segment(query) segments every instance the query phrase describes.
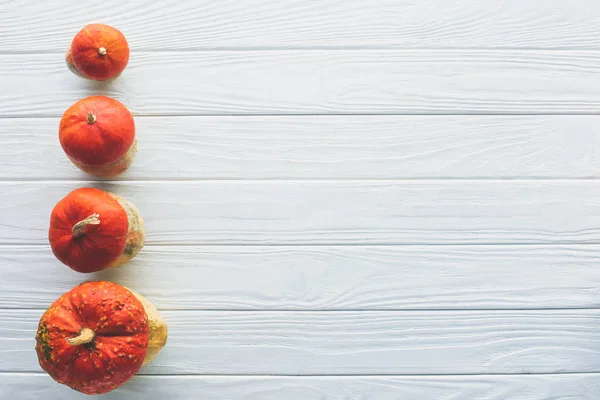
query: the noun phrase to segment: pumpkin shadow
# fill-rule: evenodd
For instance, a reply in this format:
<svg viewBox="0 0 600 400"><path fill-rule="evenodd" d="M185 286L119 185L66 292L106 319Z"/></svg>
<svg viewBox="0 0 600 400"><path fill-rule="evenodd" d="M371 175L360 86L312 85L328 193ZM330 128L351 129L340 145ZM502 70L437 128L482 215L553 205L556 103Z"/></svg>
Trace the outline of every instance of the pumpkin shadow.
<svg viewBox="0 0 600 400"><path fill-rule="evenodd" d="M96 96L101 95L110 97L114 97L120 91L117 89L118 85L117 80L119 76L105 81L100 81L85 79L85 88L89 96Z"/></svg>
<svg viewBox="0 0 600 400"><path fill-rule="evenodd" d="M115 193L122 189L123 185L118 183L118 180L117 182L113 181L94 181L89 183L90 187L93 187L104 191L111 192Z"/></svg>
<svg viewBox="0 0 600 400"><path fill-rule="evenodd" d="M118 76L110 80L104 81L98 81L87 79L83 79L81 88L86 93L86 97L97 96L105 96L117 100L127 106L129 102L129 96L128 92L130 92L125 82Z"/></svg>
<svg viewBox="0 0 600 400"><path fill-rule="evenodd" d="M121 285L135 290L135 283L139 277L139 272L140 268L136 268L133 264L137 264L134 259L130 261L117 267L106 269L95 274L94 280L100 280L113 282Z"/></svg>

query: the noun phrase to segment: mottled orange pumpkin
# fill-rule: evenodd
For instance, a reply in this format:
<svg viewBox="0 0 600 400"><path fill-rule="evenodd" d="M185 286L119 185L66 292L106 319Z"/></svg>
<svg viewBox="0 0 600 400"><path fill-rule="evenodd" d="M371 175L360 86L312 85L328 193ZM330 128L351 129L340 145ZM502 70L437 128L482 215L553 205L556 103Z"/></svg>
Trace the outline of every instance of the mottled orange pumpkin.
<svg viewBox="0 0 600 400"><path fill-rule="evenodd" d="M59 260L74 270L80 272L93 272L117 266L129 260L137 255L143 246L145 237L143 221L134 205L127 200L114 194L93 188L81 188L73 191L57 203L51 214L49 233L49 241L53 252Z"/></svg>
<svg viewBox="0 0 600 400"><path fill-rule="evenodd" d="M167 339L167 326L149 302L126 288L111 282L84 282L64 294L50 306L40 319L36 336L36 350L41 368L57 381L85 394L99 394L108 392L118 387L128 380L163 347Z"/></svg>
<svg viewBox="0 0 600 400"><path fill-rule="evenodd" d="M77 102L65 111L60 122L59 131L59 139L63 149L73 164L82 170L93 175L106 178L116 176L126 171L131 164L137 150L137 141L135 137L135 125L133 117L127 108L117 100L104 96L91 96Z"/></svg>
<svg viewBox="0 0 600 400"><path fill-rule="evenodd" d="M130 52L126 38L118 29L104 24L91 24L86 26L76 34L66 55L66 62L69 69L77 75L88 79L97 80L106 80L113 79L119 76L128 64Z"/></svg>

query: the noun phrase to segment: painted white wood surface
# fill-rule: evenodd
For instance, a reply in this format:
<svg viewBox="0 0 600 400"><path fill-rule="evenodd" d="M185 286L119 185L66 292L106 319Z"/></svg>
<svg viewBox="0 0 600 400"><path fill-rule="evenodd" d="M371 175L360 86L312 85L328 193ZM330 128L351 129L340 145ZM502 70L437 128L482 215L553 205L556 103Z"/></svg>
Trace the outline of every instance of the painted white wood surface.
<svg viewBox="0 0 600 400"><path fill-rule="evenodd" d="M176 310L161 312L169 327L169 342L155 359L140 371L146 374L236 374L282 375L460 374L509 374L598 372L600 353L600 310L446 311L365 312L357 311L316 312L306 311L188 311ZM0 310L0 336L4 344L0 352L3 362L0 372L6 372L4 365L9 365L9 371L36 372L39 368L33 339L42 310Z"/></svg>
<svg viewBox="0 0 600 400"><path fill-rule="evenodd" d="M4 182L0 184L0 211L4 216L0 232L0 244L46 244L50 212L56 203L70 191L78 187L91 185L121 194L138 206L147 226L147 244L157 245L190 244L296 245L319 244L483 244L600 243L600 185L591 180L507 181L474 180L470 181L342 181L286 181L163 181L141 182Z"/></svg>
<svg viewBox="0 0 600 400"><path fill-rule="evenodd" d="M133 48L153 50L215 48L333 48L404 47L429 48L454 47L555 48L600 48L600 6L596 0L543 0L539 2L516 0L374 0L366 2L361 0L288 0L284 1L244 0L214 2L209 0L171 2L167 0L149 2L141 0L127 1L58 0L51 2L29 0L7 1L0 2L0 49L6 51L64 51L77 31L90 22L103 22L120 27L127 36Z"/></svg>
<svg viewBox="0 0 600 400"><path fill-rule="evenodd" d="M92 94L105 94L119 99L137 115L141 115L353 114L597 114L600 104L600 50L563 51L537 50L372 50L357 51L336 50L292 50L288 51L231 51L133 52L128 67L120 78L109 84L85 82L68 71L62 54L9 54L0 56L0 86L3 90L3 100L0 104L0 116L60 116L76 100Z"/></svg>
<svg viewBox="0 0 600 400"><path fill-rule="evenodd" d="M136 128L141 148L131 169L119 179L132 180L177 179L328 179L505 178L597 178L600 174L600 115L584 116L284 116L216 117L137 117ZM20 118L16 119L0 119L0 136L3 140L0 150L0 179L90 179L87 175L75 168L65 156L57 139L60 118Z"/></svg>
<svg viewBox="0 0 600 400"><path fill-rule="evenodd" d="M567 375L533 375L441 376L331 377L284 377L262 376L241 377L219 376L136 376L126 385L100 398L113 400L132 399L155 399L188 400L194 398L213 400L223 399L232 400L394 400L402 399L439 400L473 399L500 400L514 399L523 400L596 400L600 387L600 374L571 374ZM56 385L47 375L28 374L0 374L0 399L38 400L42 397L47 400L84 399L90 398L61 385Z"/></svg>
<svg viewBox="0 0 600 400"><path fill-rule="evenodd" d="M56 383L40 371L33 348L36 321L50 301L84 279L108 279L131 286L155 302L170 324L170 339L163 353L133 381L104 398L271 400L403 400L583 400L600 398L600 188L598 184L600 108L600 2L589 0L528 2L480 0L337 0L143 1L0 0L0 399L74 399L84 397ZM127 196L138 205L147 223L148 245L134 262L121 268L93 275L75 274L52 257L46 239L50 210L69 190L90 184ZM102 93L121 99L135 114L141 148L132 169L116 182L92 182L66 160L57 139L58 121L65 109L80 98ZM83 82L64 68L64 53L74 33L90 21L113 24L125 32L134 51L124 76L109 84Z"/></svg>
<svg viewBox="0 0 600 400"><path fill-rule="evenodd" d="M3 269L0 284L0 309L46 308L59 294L67 291L85 279L104 279L117 282L144 294L162 310L381 310L595 308L600 307L600 269L598 265L599 245L539 246L417 246L147 246L137 258L125 266L86 276L70 270L56 260L47 246L3 246L0 255L0 265Z"/></svg>
<svg viewBox="0 0 600 400"><path fill-rule="evenodd" d="M136 376L128 384L101 398L118 400L132 398L186 400L193 398L212 400L226 399L231 400L368 400L397 400L401 399L440 400L473 399L500 400L512 399L527 400L596 400L600 389L600 374L573 374L569 375L535 375L443 376L418 376L350 377L283 377L263 376L241 377L217 376ZM67 387L53 384L49 377L38 374L0 374L0 398L26 400L37 400L41 397L48 400L89 399L89 396L77 394Z"/></svg>

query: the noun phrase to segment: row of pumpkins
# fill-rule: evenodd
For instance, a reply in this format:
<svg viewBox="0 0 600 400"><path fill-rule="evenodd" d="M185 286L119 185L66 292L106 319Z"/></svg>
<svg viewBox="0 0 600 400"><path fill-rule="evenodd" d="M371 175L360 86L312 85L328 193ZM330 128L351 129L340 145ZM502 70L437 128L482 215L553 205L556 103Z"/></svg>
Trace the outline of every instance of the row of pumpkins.
<svg viewBox="0 0 600 400"><path fill-rule="evenodd" d="M36 336L36 349L41 368L57 381L85 394L99 394L109 392L127 381L158 353L167 341L167 326L153 305L141 296L116 283L101 281L82 283L63 295L50 306L40 319ZM95 272L122 264L136 256L143 246L145 237L143 221L135 206L128 200L115 194L92 188L80 188L71 192L54 207L50 219L49 240L54 255L73 270L84 273ZM92 175L106 178L120 175L130 166L137 149L134 120L128 109L118 101L104 96L92 96L77 102L65 112L60 122L59 137L61 145L70 160L80 169ZM100 24L85 26L74 38L66 56L66 61L70 70L82 77L95 80L107 80L117 78L127 65L129 58L129 47L124 35L115 28Z"/></svg>

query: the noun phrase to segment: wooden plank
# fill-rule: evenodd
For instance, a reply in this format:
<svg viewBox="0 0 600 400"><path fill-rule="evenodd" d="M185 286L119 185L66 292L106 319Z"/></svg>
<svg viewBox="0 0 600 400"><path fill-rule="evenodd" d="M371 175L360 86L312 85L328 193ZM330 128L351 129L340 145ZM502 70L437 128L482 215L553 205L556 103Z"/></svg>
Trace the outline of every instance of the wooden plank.
<svg viewBox="0 0 600 400"><path fill-rule="evenodd" d="M68 71L61 56L54 54L31 54L5 55L0 58L0 85L4 99L0 104L0 116L60 116L76 100L92 94L106 94L122 101L137 115L355 114L560 114L581 113L596 114L600 106L600 51L570 51L428 50L308 51L288 51L150 52L133 53L130 65L120 79L108 84L89 82L79 78Z"/></svg>
<svg viewBox="0 0 600 400"><path fill-rule="evenodd" d="M487 374L572 373L600 371L600 342L599 338L600 310L536 310L532 311L465 311L353 312L169 311L161 312L169 326L169 339L166 346L152 363L142 369L144 374L225 374L291 375L352 374ZM33 340L41 310L0 310L1 372L40 372Z"/></svg>
<svg viewBox="0 0 600 400"><path fill-rule="evenodd" d="M287 0L284 5L275 1L254 0L218 2L205 0L175 3L159 0L149 3L141 0L127 1L108 0L101 3L91 1L61 0L52 3L28 0L16 2L4 1L0 6L0 48L5 51L64 51L75 33L91 20L117 25L125 33L134 49L262 48L401 47L438 48L442 47L569 48L600 48L600 8L597 1L577 0L572 1L546 0L542 3L505 0L500 3L492 0L373 0L367 3L360 0L335 1L303 0Z"/></svg>
<svg viewBox="0 0 600 400"><path fill-rule="evenodd" d="M49 215L56 202L77 187L94 186L123 195L137 205L146 222L148 244L229 244L259 245L358 244L501 244L600 243L600 186L594 181L428 181L257 181L107 182L3 182L0 186L0 244L46 244Z"/></svg>
<svg viewBox="0 0 600 400"><path fill-rule="evenodd" d="M293 377L259 376L246 377L226 376L136 376L120 388L104 396L104 399L124 400L133 399L161 400L167 398L171 400L188 400L192 398L240 400L341 400L368 399L387 400L410 399L429 400L452 399L501 400L511 399L528 400L596 400L600 394L600 374L568 374L564 375L536 375L514 376L509 375L479 376L405 376L349 377L326 376L320 377ZM53 381L48 376L40 374L0 374L0 398L25 400L54 399L69 400L89 398Z"/></svg>
<svg viewBox="0 0 600 400"><path fill-rule="evenodd" d="M86 276L72 271L58 262L47 246L4 246L0 252L0 308L45 308L60 295L85 279L108 280L120 283L147 295L160 309L314 310L514 309L537 308L599 308L600 269L597 264L600 246L594 245L574 246L345 246L282 246L260 247L249 246L179 247L149 246L133 261L124 267Z"/></svg>
<svg viewBox="0 0 600 400"><path fill-rule="evenodd" d="M248 179L323 178L327 179L452 178L584 178L600 176L600 116L368 116L262 117L140 117L136 119L140 148L130 171L121 177L127 180L174 179ZM90 179L69 162L59 145L57 137L59 118L0 119L0 136L4 139L0 148L0 179Z"/></svg>

